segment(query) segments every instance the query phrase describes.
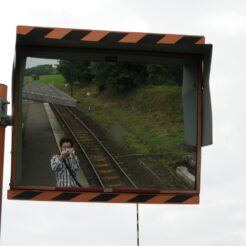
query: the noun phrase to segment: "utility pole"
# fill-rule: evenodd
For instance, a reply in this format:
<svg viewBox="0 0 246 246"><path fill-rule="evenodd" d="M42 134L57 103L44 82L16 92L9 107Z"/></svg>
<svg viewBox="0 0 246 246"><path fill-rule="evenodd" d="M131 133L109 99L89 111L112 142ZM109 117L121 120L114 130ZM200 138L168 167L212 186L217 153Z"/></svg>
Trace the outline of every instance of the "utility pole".
<svg viewBox="0 0 246 246"><path fill-rule="evenodd" d="M137 218L137 246L139 246L139 210L138 203L136 204Z"/></svg>

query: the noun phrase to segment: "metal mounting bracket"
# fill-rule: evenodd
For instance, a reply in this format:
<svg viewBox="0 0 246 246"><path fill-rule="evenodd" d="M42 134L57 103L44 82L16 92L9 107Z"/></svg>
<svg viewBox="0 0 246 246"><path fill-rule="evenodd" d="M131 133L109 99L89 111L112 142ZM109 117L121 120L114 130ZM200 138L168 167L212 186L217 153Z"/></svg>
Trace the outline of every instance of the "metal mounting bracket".
<svg viewBox="0 0 246 246"><path fill-rule="evenodd" d="M0 126L8 126L12 125L12 116L8 115L7 114L7 106L9 103L8 101L4 100L1 98L0 99Z"/></svg>

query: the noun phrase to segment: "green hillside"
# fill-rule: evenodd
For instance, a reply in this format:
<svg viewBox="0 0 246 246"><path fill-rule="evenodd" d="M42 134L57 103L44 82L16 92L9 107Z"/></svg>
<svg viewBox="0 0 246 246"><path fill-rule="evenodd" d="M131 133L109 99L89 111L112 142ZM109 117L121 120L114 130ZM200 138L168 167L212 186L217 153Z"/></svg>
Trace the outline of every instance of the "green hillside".
<svg viewBox="0 0 246 246"><path fill-rule="evenodd" d="M192 150L184 144L183 122L182 101L181 92L182 88L178 86L162 85L148 85L150 86L140 87L127 94L115 94L115 92L107 90L99 94L95 86L74 89L74 96L80 101L78 108L105 128L111 134L116 135L119 140L133 153L146 155L153 154L169 154L177 156L186 154ZM90 91L90 96L87 95Z"/></svg>

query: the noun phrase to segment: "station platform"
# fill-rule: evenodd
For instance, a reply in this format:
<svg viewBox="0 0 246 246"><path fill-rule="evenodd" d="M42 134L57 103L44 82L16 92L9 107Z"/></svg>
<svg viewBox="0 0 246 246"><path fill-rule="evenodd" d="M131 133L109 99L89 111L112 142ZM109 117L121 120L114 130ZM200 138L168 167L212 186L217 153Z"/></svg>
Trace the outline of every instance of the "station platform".
<svg viewBox="0 0 246 246"><path fill-rule="evenodd" d="M59 139L67 135L66 134L59 124L48 103L43 103L30 100L23 100L23 121L22 128L23 126L22 137L22 159L20 171L20 183L17 185L32 186L56 186L55 175L51 169L50 162L52 155L60 153L59 146ZM77 176L78 181L82 184L83 187L89 187L88 183L81 169Z"/></svg>
<svg viewBox="0 0 246 246"><path fill-rule="evenodd" d="M21 181L21 185L40 186L55 186L55 177L51 170L50 163L51 158L53 154L60 153L58 148L44 108L43 103L36 102L28 100L23 100L23 136L22 141L23 149L22 156Z"/></svg>

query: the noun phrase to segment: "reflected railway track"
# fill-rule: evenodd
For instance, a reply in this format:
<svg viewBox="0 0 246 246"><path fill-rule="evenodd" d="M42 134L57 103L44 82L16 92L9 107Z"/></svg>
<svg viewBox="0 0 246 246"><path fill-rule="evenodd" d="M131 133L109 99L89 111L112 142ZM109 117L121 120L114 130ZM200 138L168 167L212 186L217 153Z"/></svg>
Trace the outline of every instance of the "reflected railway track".
<svg viewBox="0 0 246 246"><path fill-rule="evenodd" d="M88 162L97 180L102 188L137 188L136 184L133 182L121 167L109 151L98 138L93 132L76 114L72 109L68 107L51 104L51 106L55 113L60 119L66 127L69 132L73 137L77 143L81 151L84 155Z"/></svg>

